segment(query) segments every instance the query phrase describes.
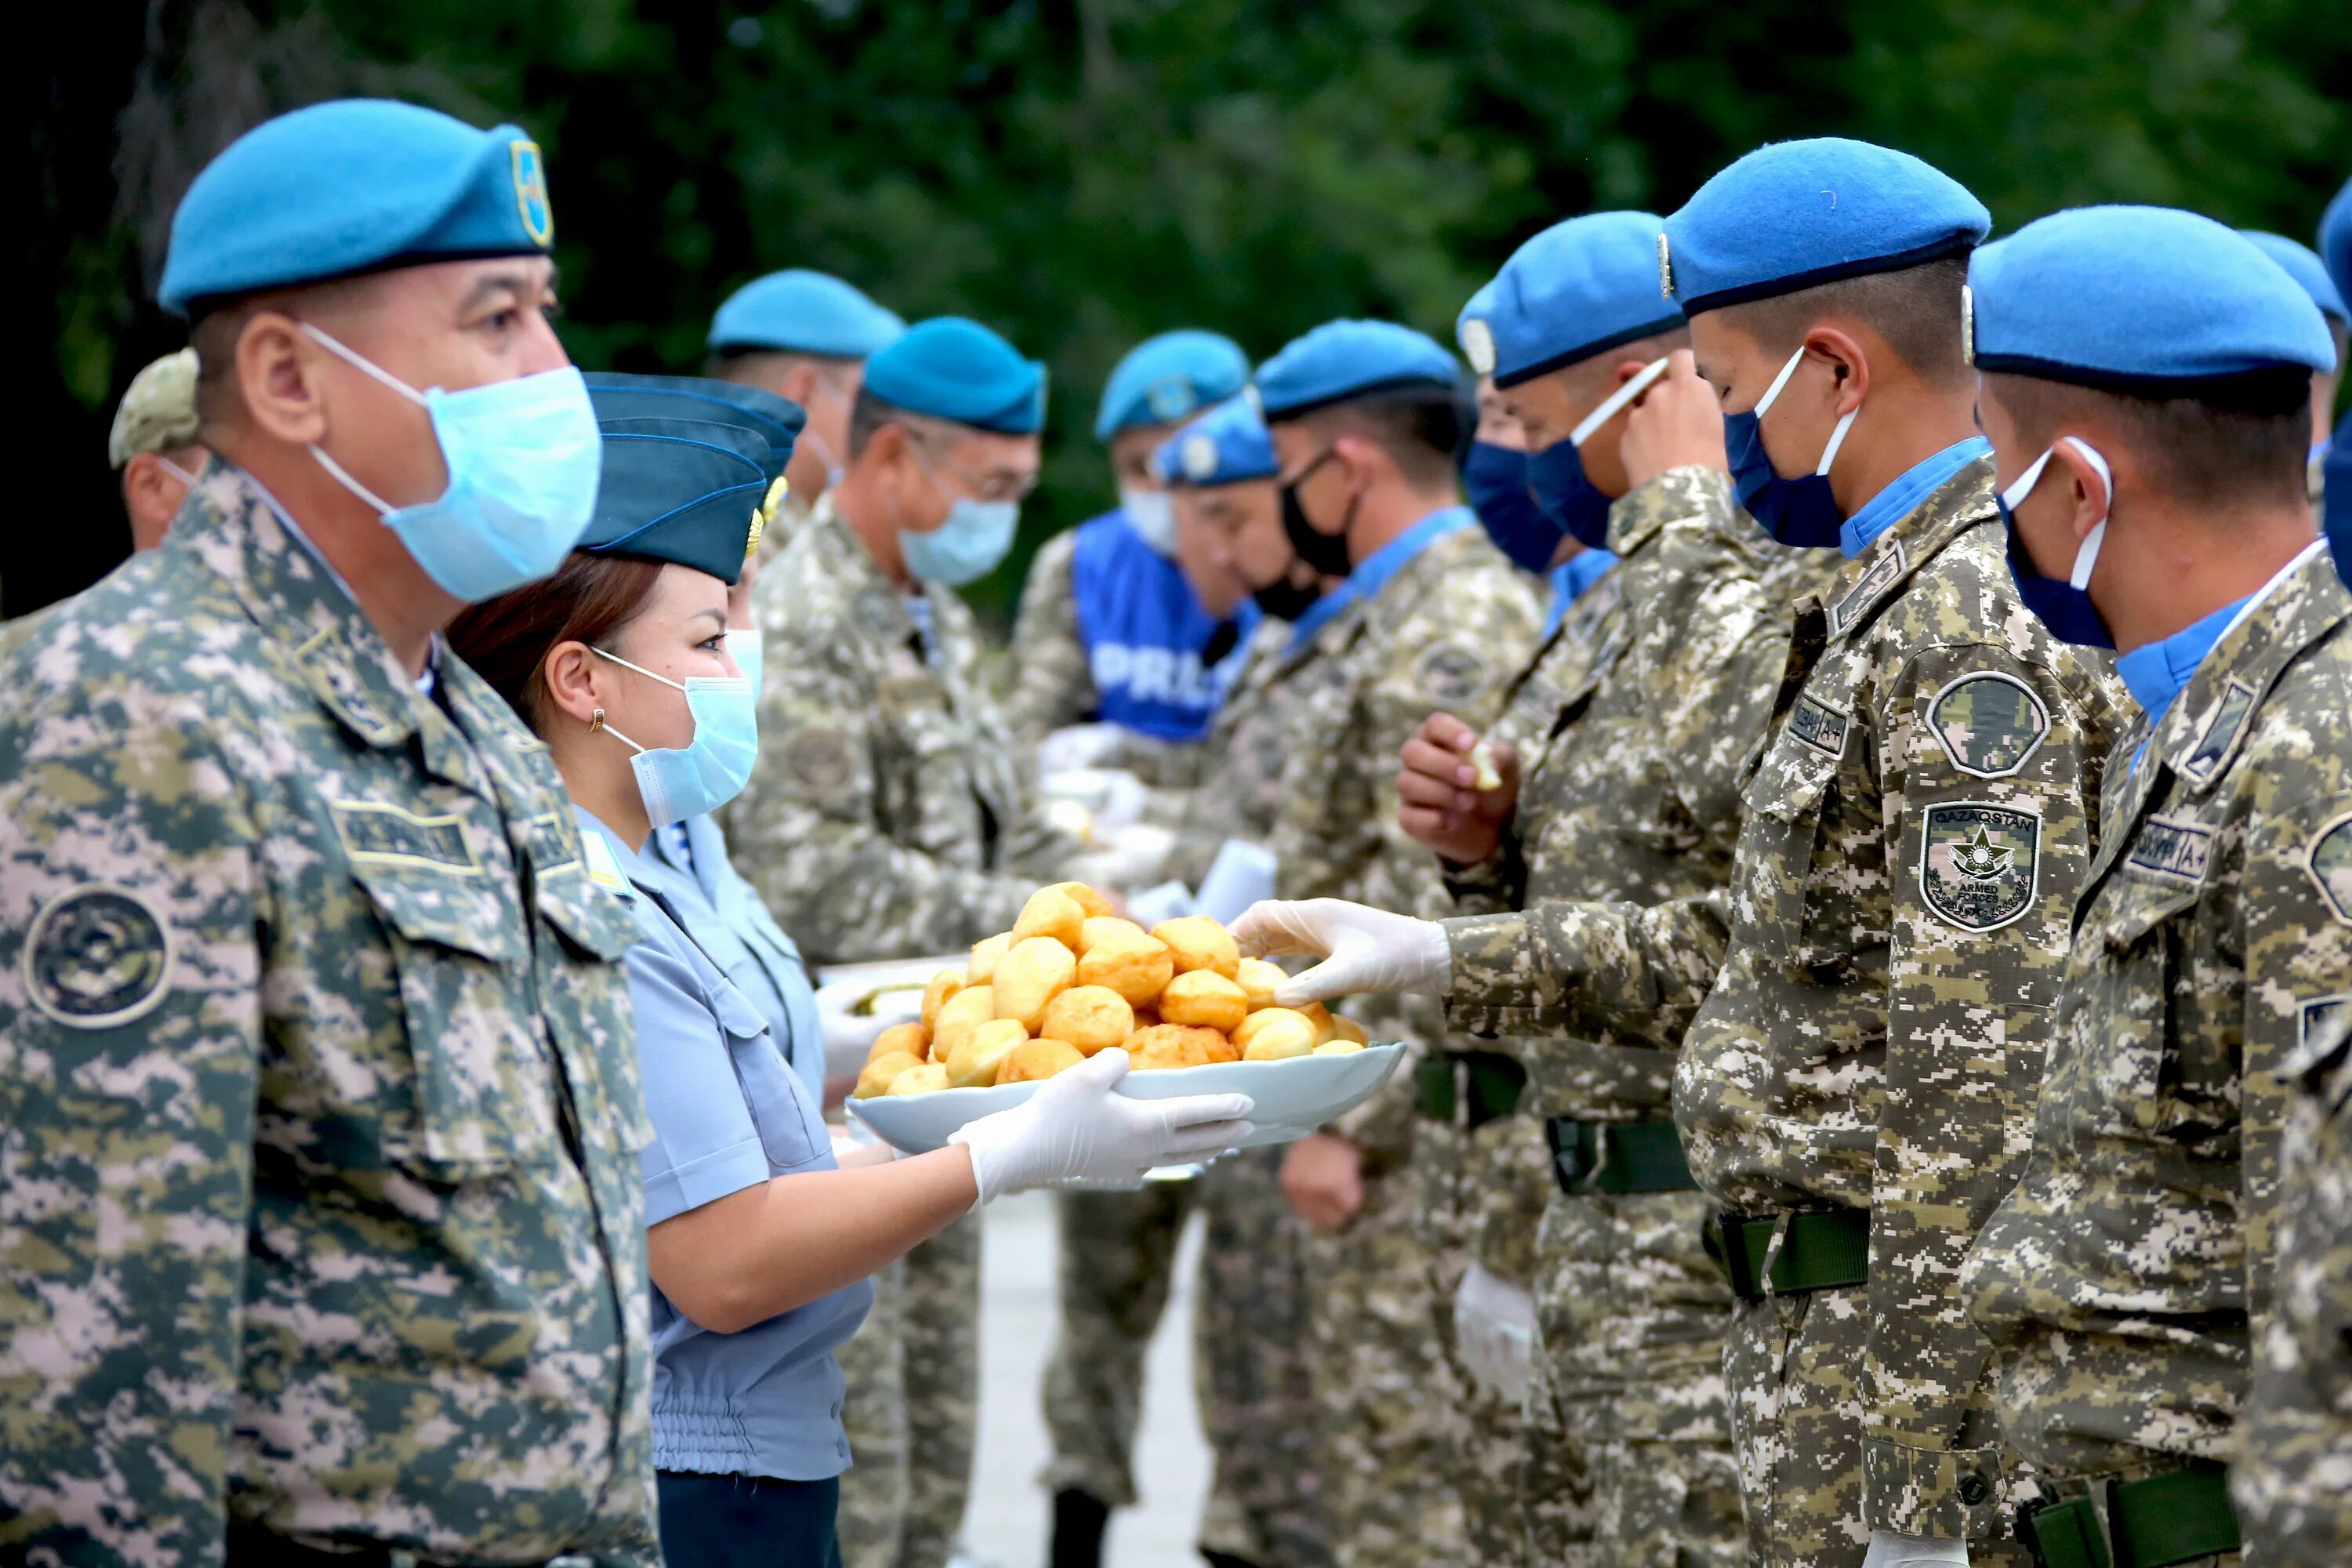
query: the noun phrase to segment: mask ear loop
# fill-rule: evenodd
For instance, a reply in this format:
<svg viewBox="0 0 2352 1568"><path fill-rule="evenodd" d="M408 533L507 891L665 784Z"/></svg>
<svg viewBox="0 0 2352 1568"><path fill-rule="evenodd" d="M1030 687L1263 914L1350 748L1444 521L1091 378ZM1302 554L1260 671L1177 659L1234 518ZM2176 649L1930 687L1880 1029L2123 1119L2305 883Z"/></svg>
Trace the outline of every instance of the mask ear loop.
<svg viewBox="0 0 2352 1568"><path fill-rule="evenodd" d="M1751 411L1759 421L1769 412L1803 359L1805 351L1801 343L1789 359Z"/></svg>
<svg viewBox="0 0 2352 1568"><path fill-rule="evenodd" d="M2106 504L2098 521L2085 536L2077 552L2070 575L2070 585L2076 590L2085 590L2102 548L2111 513L2113 499L2113 483L2110 467L2102 455L2079 437L2066 437L2064 440L2075 448L2098 474L2106 491Z"/></svg>
<svg viewBox="0 0 2352 1568"><path fill-rule="evenodd" d="M197 476L184 469L169 458L157 454L157 463L168 473L184 484L192 488L198 483Z"/></svg>
<svg viewBox="0 0 2352 1568"><path fill-rule="evenodd" d="M1664 374L1670 361L1662 356L1643 367L1571 430L1569 437L1572 445L1580 448L1588 439L1643 392Z"/></svg>

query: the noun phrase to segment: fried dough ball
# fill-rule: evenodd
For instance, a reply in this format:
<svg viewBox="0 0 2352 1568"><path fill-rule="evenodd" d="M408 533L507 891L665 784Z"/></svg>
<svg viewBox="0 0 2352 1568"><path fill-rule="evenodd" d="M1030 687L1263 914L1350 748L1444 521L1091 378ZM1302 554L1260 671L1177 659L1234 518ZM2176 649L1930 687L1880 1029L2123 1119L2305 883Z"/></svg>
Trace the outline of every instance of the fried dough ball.
<svg viewBox="0 0 2352 1568"><path fill-rule="evenodd" d="M975 986L992 984L996 967L1013 942L1012 934L1007 932L988 938L973 945L967 973L969 984Z"/></svg>
<svg viewBox="0 0 2352 1568"><path fill-rule="evenodd" d="M1139 934L1133 938L1120 936L1106 940L1089 950L1077 964L1076 980L1082 985L1104 985L1118 993L1134 1007L1153 1005L1176 971L1173 959L1167 946L1151 936Z"/></svg>
<svg viewBox="0 0 2352 1568"><path fill-rule="evenodd" d="M1213 1047L1229 1044L1214 1030L1171 1025L1162 1025L1138 1031L1124 1042L1133 1070L1166 1070L1208 1065Z"/></svg>
<svg viewBox="0 0 2352 1568"><path fill-rule="evenodd" d="M1331 1038L1324 1043L1349 1042L1360 1047L1369 1045L1369 1035L1362 1026L1349 1018L1334 1014L1331 1018Z"/></svg>
<svg viewBox="0 0 2352 1568"><path fill-rule="evenodd" d="M1160 1015L1167 1024L1202 1026L1224 1032L1239 1027L1249 1012L1244 990L1234 981L1205 968L1176 974L1162 993L1159 1005Z"/></svg>
<svg viewBox="0 0 2352 1568"><path fill-rule="evenodd" d="M860 1073L852 1093L852 1098L870 1098L885 1094L899 1074L923 1065L919 1058L900 1050L870 1058Z"/></svg>
<svg viewBox="0 0 2352 1568"><path fill-rule="evenodd" d="M937 1063L926 1063L910 1068L898 1074L887 1091L887 1096L896 1097L940 1091L951 1087L948 1070L944 1066Z"/></svg>
<svg viewBox="0 0 2352 1568"><path fill-rule="evenodd" d="M1146 940L1149 934L1133 921L1113 916L1089 916L1082 924L1080 938L1076 949L1081 957L1095 947L1106 942L1118 939Z"/></svg>
<svg viewBox="0 0 2352 1568"><path fill-rule="evenodd" d="M1305 1003L1294 1009L1307 1017L1316 1026L1318 1044L1325 1043L1335 1037L1335 1024L1332 1016L1323 1003Z"/></svg>
<svg viewBox="0 0 2352 1568"><path fill-rule="evenodd" d="M969 983L964 973L951 969L944 969L934 974L924 991L920 1017L926 1030L936 1030L940 1007L950 999L966 987Z"/></svg>
<svg viewBox="0 0 2352 1568"><path fill-rule="evenodd" d="M1016 1019L984 1022L965 1035L943 1062L950 1083L954 1087L984 1087L993 1083L1003 1060L1029 1037L1026 1029Z"/></svg>
<svg viewBox="0 0 2352 1568"><path fill-rule="evenodd" d="M1216 1033L1214 1042L1206 1044L1208 1065L1219 1065L1240 1061L1243 1058L1242 1048L1223 1033Z"/></svg>
<svg viewBox="0 0 2352 1568"><path fill-rule="evenodd" d="M1045 888L1033 894L1025 902L1011 933L1016 946L1022 942L1035 937L1049 937L1076 952L1086 915L1076 900L1058 888Z"/></svg>
<svg viewBox="0 0 2352 1568"><path fill-rule="evenodd" d="M1244 1059L1255 1061L1278 1060L1306 1056L1315 1049L1318 1044L1314 1024L1301 1014L1287 1009L1269 1008L1249 1016L1244 1031L1236 1032L1236 1040L1242 1045Z"/></svg>
<svg viewBox="0 0 2352 1568"><path fill-rule="evenodd" d="M1244 958L1239 961L1234 979L1243 990L1251 1012L1276 1005L1275 999L1276 990L1288 975L1277 965L1265 959Z"/></svg>
<svg viewBox="0 0 2352 1568"><path fill-rule="evenodd" d="M1366 1048L1362 1044L1349 1039L1335 1039L1317 1046L1312 1054L1318 1056L1337 1056L1358 1053Z"/></svg>
<svg viewBox="0 0 2352 1568"><path fill-rule="evenodd" d="M985 985L969 986L944 1004L931 1038L930 1060L944 1062L949 1053L972 1029L995 1018L994 988Z"/></svg>
<svg viewBox="0 0 2352 1568"><path fill-rule="evenodd" d="M1132 1010L1135 1022L1135 1028L1139 1030L1158 1026L1163 1022L1156 1005L1134 1005Z"/></svg>
<svg viewBox="0 0 2352 1568"><path fill-rule="evenodd" d="M1025 1031L1036 1032L1049 1002L1073 984L1079 963L1066 946L1051 937L1031 937L1016 942L999 963L992 988L996 1017L1020 1020Z"/></svg>
<svg viewBox="0 0 2352 1568"><path fill-rule="evenodd" d="M1229 932L1213 918L1195 915L1169 920L1152 928L1150 934L1169 947L1179 973L1209 969L1231 981L1236 977L1240 960L1237 945Z"/></svg>
<svg viewBox="0 0 2352 1568"><path fill-rule="evenodd" d="M996 1081L999 1085L1045 1079L1086 1059L1087 1054L1071 1042L1056 1038L1038 1038L1019 1045L1006 1058L999 1070Z"/></svg>
<svg viewBox="0 0 2352 1568"><path fill-rule="evenodd" d="M1038 1031L1039 1037L1066 1042L1087 1056L1121 1043L1136 1030L1135 1014L1129 1004L1115 991L1101 985L1077 985L1060 993L1046 1005Z"/></svg>
<svg viewBox="0 0 2352 1568"><path fill-rule="evenodd" d="M1045 890L1062 893L1079 905L1085 918L1091 919L1110 916L1114 910L1110 900L1097 889L1083 882L1066 881L1049 885Z"/></svg>
<svg viewBox="0 0 2352 1568"><path fill-rule="evenodd" d="M883 1030L876 1038L868 1053L868 1063L892 1053L906 1053L919 1061L928 1058L930 1032L921 1024L909 1022L893 1026Z"/></svg>

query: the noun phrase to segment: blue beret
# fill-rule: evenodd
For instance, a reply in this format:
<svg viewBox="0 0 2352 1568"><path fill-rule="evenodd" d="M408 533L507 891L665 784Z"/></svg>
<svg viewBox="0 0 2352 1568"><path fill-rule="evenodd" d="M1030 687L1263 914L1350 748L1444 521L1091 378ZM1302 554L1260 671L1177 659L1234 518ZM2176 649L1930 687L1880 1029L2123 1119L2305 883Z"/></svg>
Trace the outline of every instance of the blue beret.
<svg viewBox="0 0 2352 1568"><path fill-rule="evenodd" d="M901 409L999 434L1027 435L1039 431L1044 421L1047 374L1043 363L1024 359L1002 336L976 322L958 317L939 317L918 323L867 360L863 385L868 393Z"/></svg>
<svg viewBox="0 0 2352 1568"><path fill-rule="evenodd" d="M1258 369L1255 384L1260 410L1268 420L1294 418L1328 405L1389 391L1417 387L1455 390L1460 368L1452 355L1425 334L1389 321L1342 320L1328 322L1292 341Z"/></svg>
<svg viewBox="0 0 2352 1568"><path fill-rule="evenodd" d="M2285 236L2257 230L2239 230L2240 234L2285 270L2326 316L2341 324L2352 317L2345 300L2317 253Z"/></svg>
<svg viewBox="0 0 2352 1568"><path fill-rule="evenodd" d="M1103 393L1095 426L1096 438L1106 441L1122 430L1139 426L1172 424L1235 395L1249 378L1249 364L1239 345L1218 334L1198 330L1180 330L1155 336L1129 352L1113 370Z"/></svg>
<svg viewBox="0 0 2352 1568"><path fill-rule="evenodd" d="M1481 315L1465 311L1457 330L1474 368L1506 389L1621 345L1684 325L1682 311L1657 287L1656 245L1663 221L1647 212L1608 212L1570 219L1540 232L1517 250L1482 296L1487 300Z"/></svg>
<svg viewBox="0 0 2352 1568"><path fill-rule="evenodd" d="M1154 465L1164 484L1194 488L1211 488L1249 480L1272 479L1279 472L1279 464L1269 433L1249 399L1236 396L1192 420L1154 451Z"/></svg>
<svg viewBox="0 0 2352 1568"><path fill-rule="evenodd" d="M1769 144L1740 158L1709 180L1666 222L1657 246L1658 281L1687 315L1857 276L1895 270L1965 252L1982 240L1991 226L1988 210L1960 184L1915 156L1859 141L1822 138Z"/></svg>
<svg viewBox="0 0 2352 1568"><path fill-rule="evenodd" d="M755 386L713 378L593 372L584 376L599 419L643 417L705 421L731 425L760 437L775 453L779 468L788 461L807 416L800 405Z"/></svg>
<svg viewBox="0 0 2352 1568"><path fill-rule="evenodd" d="M2352 179L2348 179L2324 213L2318 237L2318 250L2340 295L2352 301Z"/></svg>
<svg viewBox="0 0 2352 1568"><path fill-rule="evenodd" d="M314 105L269 120L236 140L199 174L176 208L159 298L165 309L184 317L202 302L433 261L546 252L554 226L541 150L520 128L503 124L485 132L436 110L386 100L345 100Z"/></svg>
<svg viewBox="0 0 2352 1568"><path fill-rule="evenodd" d="M603 465L594 514L577 548L594 553L681 564L735 584L745 559L756 546L782 465L762 435L731 424L659 417L602 417Z"/></svg>
<svg viewBox="0 0 2352 1568"><path fill-rule="evenodd" d="M2044 217L1975 253L1969 268L1973 360L1979 368L2151 395L2195 395L2199 382L2287 366L2325 372L2335 364L2334 344L2321 314L2300 286L2245 237L2208 217L2169 208L2111 205L2073 209Z"/></svg>
<svg viewBox="0 0 2352 1568"><path fill-rule="evenodd" d="M712 353L734 350L795 352L842 359L865 359L898 337L906 329L903 321L849 283L817 271L795 268L770 273L739 289L719 306L712 320L706 344Z"/></svg>

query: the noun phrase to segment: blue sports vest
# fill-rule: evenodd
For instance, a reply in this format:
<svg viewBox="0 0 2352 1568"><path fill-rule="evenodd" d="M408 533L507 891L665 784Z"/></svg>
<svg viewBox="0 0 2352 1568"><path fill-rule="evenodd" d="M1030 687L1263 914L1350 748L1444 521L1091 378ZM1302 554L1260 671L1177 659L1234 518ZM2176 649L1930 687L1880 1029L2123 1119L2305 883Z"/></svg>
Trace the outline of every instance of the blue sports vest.
<svg viewBox="0 0 2352 1568"><path fill-rule="evenodd" d="M1236 616L1241 634L1231 653L1214 668L1204 668L1201 653L1220 626L1202 607L1175 563L1154 552L1118 510L1080 525L1073 555L1072 574L1077 626L1086 647L1097 697L1096 718L1159 740L1180 742L1204 740L1259 613L1246 601Z"/></svg>

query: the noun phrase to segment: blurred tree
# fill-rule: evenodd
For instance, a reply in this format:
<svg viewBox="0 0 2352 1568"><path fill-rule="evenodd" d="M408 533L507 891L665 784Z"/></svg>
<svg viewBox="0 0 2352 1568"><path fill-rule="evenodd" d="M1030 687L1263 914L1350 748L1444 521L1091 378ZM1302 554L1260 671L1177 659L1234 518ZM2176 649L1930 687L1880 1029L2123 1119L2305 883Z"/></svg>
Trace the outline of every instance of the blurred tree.
<svg viewBox="0 0 2352 1568"><path fill-rule="evenodd" d="M692 369L716 300L759 271L798 263L843 273L909 317L957 310L992 323L1054 368L1045 484L1024 513L1023 552L973 596L1003 614L1034 542L1108 503L1108 468L1090 437L1094 396L1119 353L1150 331L1192 323L1226 330L1257 355L1337 314L1391 315L1448 340L1458 305L1523 237L1556 217L1605 205L1669 210L1727 158L1771 137L1847 132L1906 147L1969 184L2008 227L2056 206L2102 200L2165 201L2305 237L2352 158L2352 8L2336 0L1807 0L1431 4L1428 0L279 0L247 6L243 34L219 16L235 0L152 0L139 81L182 86L122 119L133 61L110 68L125 96L80 95L77 135L121 119L124 184L111 228L55 192L47 212L70 226L54 259L60 420L89 432L52 449L97 457L112 399L146 357L171 344L138 265L189 173L244 121L337 90L397 91L483 122L517 119L549 149L571 346L584 365ZM40 601L19 580L20 544L1 563L13 614Z"/></svg>

